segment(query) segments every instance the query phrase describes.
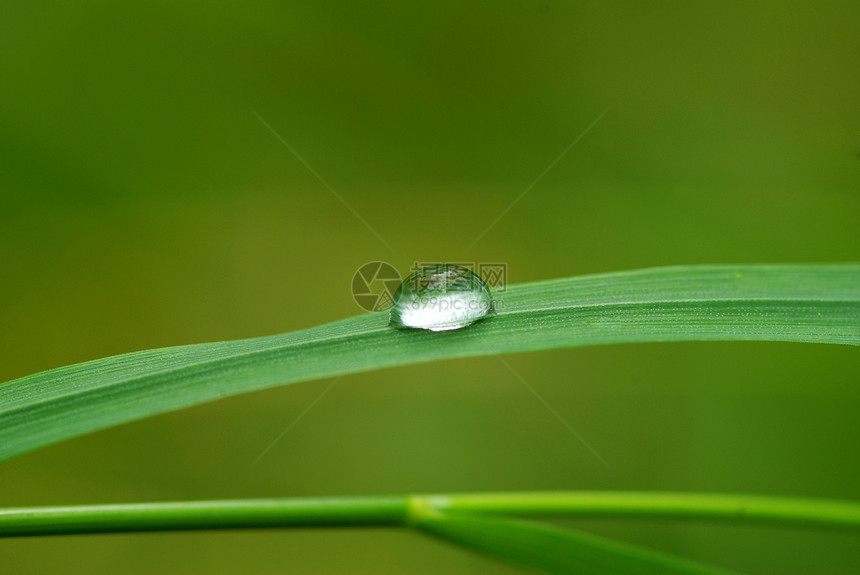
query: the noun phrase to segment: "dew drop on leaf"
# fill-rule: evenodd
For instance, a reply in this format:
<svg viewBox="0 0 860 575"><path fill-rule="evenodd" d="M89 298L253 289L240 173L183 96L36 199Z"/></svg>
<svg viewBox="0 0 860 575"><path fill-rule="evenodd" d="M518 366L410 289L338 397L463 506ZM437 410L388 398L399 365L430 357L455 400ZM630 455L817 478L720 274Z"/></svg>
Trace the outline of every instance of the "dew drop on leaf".
<svg viewBox="0 0 860 575"><path fill-rule="evenodd" d="M390 326L397 328L415 328L436 331L456 330L468 326L493 313L494 309L491 293L484 281L470 270L454 265L435 265L421 269L404 280L393 296L394 303L390 310Z"/></svg>

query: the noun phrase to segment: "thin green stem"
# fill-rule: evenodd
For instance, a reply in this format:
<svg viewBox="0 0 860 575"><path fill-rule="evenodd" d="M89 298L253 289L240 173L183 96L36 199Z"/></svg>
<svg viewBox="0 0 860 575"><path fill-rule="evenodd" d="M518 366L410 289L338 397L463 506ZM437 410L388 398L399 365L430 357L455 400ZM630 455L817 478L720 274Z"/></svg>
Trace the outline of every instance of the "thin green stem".
<svg viewBox="0 0 860 575"><path fill-rule="evenodd" d="M370 496L341 498L263 499L166 502L0 509L0 537L100 533L268 528L330 526L399 526L405 524L409 500L406 496Z"/></svg>
<svg viewBox="0 0 860 575"><path fill-rule="evenodd" d="M434 511L454 512L496 516L635 517L762 522L781 526L860 529L860 502L728 495L628 492L526 492L518 493L456 494L202 501L19 508L0 509L0 537L101 533L301 527L406 527L414 520Z"/></svg>
<svg viewBox="0 0 860 575"><path fill-rule="evenodd" d="M847 501L738 495L646 492L532 492L528 493L497 493L455 494L431 497L431 508L452 512L491 513L511 516L644 517L658 518L749 521L807 527L860 528L860 503Z"/></svg>

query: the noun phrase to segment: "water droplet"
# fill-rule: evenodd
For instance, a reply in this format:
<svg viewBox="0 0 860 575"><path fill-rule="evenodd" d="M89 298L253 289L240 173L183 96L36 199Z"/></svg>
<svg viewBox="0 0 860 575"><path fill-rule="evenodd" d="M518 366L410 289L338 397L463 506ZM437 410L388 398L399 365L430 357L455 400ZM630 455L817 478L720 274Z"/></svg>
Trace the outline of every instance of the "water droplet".
<svg viewBox="0 0 860 575"><path fill-rule="evenodd" d="M488 286L470 270L452 265L436 265L421 269L404 280L394 295L394 303L390 311L390 325L397 328L417 328L435 331L445 331L463 328L493 313L493 302Z"/></svg>

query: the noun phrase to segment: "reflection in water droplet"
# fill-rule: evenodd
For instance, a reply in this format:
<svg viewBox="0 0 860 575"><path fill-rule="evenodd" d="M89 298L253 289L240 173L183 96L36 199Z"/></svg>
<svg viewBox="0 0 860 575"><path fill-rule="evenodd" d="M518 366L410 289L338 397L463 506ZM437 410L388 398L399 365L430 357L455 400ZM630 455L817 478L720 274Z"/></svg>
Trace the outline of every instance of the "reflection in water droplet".
<svg viewBox="0 0 860 575"><path fill-rule="evenodd" d="M479 277L469 270L453 265L436 265L421 269L405 279L394 295L394 303L390 311L390 325L397 328L416 328L438 331L453 330L468 326L493 312L493 301L488 287Z"/></svg>

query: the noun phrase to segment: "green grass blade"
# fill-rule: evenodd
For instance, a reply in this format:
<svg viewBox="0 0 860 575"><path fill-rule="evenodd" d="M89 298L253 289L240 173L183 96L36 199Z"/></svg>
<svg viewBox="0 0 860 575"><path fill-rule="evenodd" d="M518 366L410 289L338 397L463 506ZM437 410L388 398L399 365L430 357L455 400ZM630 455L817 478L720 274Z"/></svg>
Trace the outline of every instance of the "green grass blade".
<svg viewBox="0 0 860 575"><path fill-rule="evenodd" d="M616 575L714 575L728 573L723 570L631 545L616 542L570 529L536 522L464 514L431 512L415 521L414 527L423 532L494 558L549 574Z"/></svg>
<svg viewBox="0 0 860 575"><path fill-rule="evenodd" d="M384 367L446 358L609 343L699 340L763 340L860 344L860 264L818 265L700 266L661 268L569 278L510 286L497 297L497 315L468 328L452 332L398 331L388 328L386 313L367 314L292 333L238 341L191 345L131 353L51 370L0 384L0 460L79 435L136 419L232 395L271 386Z"/></svg>

